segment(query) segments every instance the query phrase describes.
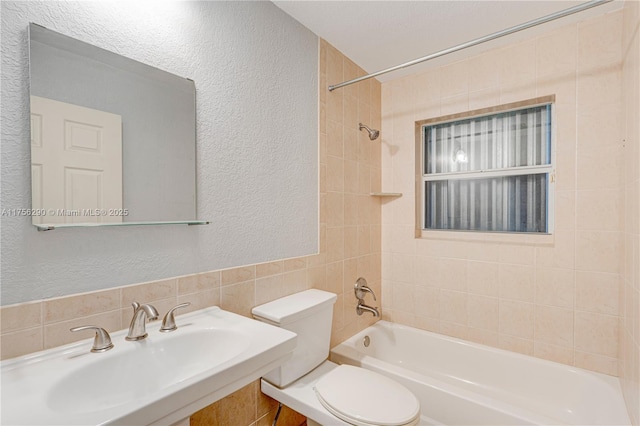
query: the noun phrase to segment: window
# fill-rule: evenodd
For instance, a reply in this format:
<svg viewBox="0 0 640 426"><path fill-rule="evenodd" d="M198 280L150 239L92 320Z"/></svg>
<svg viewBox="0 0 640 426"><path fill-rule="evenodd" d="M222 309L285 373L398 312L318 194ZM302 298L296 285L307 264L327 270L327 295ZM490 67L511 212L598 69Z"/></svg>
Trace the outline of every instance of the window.
<svg viewBox="0 0 640 426"><path fill-rule="evenodd" d="M422 155L420 170L422 186L422 229L528 233L550 233L550 215L552 168L551 142L552 116L551 112L553 96L500 107L416 123Z"/></svg>

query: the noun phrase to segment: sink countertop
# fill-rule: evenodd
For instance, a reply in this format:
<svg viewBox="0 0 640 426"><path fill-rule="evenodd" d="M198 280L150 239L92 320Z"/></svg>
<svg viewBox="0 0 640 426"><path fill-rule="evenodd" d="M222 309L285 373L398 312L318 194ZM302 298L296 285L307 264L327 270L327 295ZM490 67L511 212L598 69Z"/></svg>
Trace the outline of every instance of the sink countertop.
<svg viewBox="0 0 640 426"><path fill-rule="evenodd" d="M10 425L41 425L172 424L257 379L290 358L296 344L295 333L213 307L177 317L178 329L170 333L159 333L160 321L147 323L148 338L137 342L125 341L126 329L111 334L115 348L103 353L89 353L94 338L0 362L2 386L0 423Z"/></svg>

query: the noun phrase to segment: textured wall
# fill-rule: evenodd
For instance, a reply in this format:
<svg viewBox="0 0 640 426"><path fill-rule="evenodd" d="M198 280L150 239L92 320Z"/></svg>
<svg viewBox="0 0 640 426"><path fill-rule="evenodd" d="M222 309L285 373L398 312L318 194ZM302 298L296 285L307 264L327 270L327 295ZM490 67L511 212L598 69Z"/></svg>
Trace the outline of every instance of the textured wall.
<svg viewBox="0 0 640 426"><path fill-rule="evenodd" d="M195 79L197 91L197 132L198 216L213 223L202 227L171 226L106 229L72 229L38 233L28 217L2 217L1 241L2 305L81 292L186 274L315 253L318 249L318 38L269 2L166 2L155 4L150 14L148 2L33 2L2 2L1 159L1 204L3 208L30 208L30 181L27 24L32 22L173 73Z"/></svg>

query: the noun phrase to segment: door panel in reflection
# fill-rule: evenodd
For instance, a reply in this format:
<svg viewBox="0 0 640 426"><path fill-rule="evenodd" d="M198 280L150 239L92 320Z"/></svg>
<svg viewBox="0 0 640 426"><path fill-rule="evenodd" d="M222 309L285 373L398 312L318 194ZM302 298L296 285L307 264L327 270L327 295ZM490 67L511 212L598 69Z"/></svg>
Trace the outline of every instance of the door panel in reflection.
<svg viewBox="0 0 640 426"><path fill-rule="evenodd" d="M34 208L46 209L48 212L46 217L34 217L34 223L110 223L122 221L122 216L95 214L101 210L115 210L123 208L122 183L122 119L119 115L40 97L31 96L32 149L32 200Z"/></svg>

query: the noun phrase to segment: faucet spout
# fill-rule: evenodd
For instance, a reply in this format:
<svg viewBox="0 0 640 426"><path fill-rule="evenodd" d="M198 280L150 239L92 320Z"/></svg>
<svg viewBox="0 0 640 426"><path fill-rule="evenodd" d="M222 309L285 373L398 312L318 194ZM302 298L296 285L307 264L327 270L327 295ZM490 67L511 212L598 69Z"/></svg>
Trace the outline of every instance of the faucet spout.
<svg viewBox="0 0 640 426"><path fill-rule="evenodd" d="M362 315L364 313L362 312L367 312L371 313L375 318L380 317L380 313L376 307L372 307L365 304L360 300L359 301L356 310L358 315Z"/></svg>
<svg viewBox="0 0 640 426"><path fill-rule="evenodd" d="M147 304L140 304L133 301L132 305L134 309L134 313L130 325L128 334L125 338L126 340L133 341L141 340L147 337L149 335L146 331L146 323L147 319L154 320L158 318L159 314L154 306Z"/></svg>

